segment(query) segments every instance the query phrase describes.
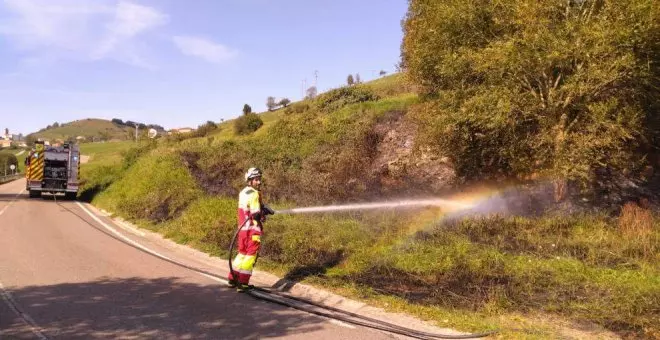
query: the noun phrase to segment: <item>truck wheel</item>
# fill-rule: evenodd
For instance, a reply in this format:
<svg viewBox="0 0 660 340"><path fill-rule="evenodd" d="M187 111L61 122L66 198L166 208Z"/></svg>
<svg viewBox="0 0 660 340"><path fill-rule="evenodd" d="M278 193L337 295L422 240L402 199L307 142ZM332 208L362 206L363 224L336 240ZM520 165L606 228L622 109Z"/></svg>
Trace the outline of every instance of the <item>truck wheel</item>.
<svg viewBox="0 0 660 340"><path fill-rule="evenodd" d="M68 200L76 200L77 196L77 193L75 192L66 192L65 195L65 199Z"/></svg>
<svg viewBox="0 0 660 340"><path fill-rule="evenodd" d="M32 198L37 198L41 197L41 191L35 190L29 190L29 197Z"/></svg>

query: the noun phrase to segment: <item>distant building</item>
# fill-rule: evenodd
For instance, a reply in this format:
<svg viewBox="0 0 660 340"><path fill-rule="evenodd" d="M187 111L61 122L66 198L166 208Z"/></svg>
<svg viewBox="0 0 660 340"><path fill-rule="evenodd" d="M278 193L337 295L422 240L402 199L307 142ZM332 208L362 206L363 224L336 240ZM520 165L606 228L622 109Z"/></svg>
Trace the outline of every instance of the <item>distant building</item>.
<svg viewBox="0 0 660 340"><path fill-rule="evenodd" d="M5 140L10 140L8 141L12 140L12 138L13 136L9 133L9 129L7 128L5 128L4 133L2 136L2 139Z"/></svg>
<svg viewBox="0 0 660 340"><path fill-rule="evenodd" d="M11 146L12 141L8 139L0 139L0 148L7 148Z"/></svg>

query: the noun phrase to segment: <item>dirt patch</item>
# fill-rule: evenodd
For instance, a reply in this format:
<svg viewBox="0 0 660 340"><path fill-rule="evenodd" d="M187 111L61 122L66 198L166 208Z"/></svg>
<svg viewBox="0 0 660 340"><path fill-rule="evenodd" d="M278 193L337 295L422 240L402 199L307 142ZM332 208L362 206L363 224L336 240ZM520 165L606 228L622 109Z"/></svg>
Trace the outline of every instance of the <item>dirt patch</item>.
<svg viewBox="0 0 660 340"><path fill-rule="evenodd" d="M380 138L375 151L375 155L371 168L372 175L379 177L383 191L399 191L412 188L426 189L424 191L437 191L450 188L454 184L456 177L456 173L447 157L442 157L428 150L415 150L415 140L417 136L417 128L415 124L405 118L405 111L393 111L388 113L375 125L374 131Z"/></svg>

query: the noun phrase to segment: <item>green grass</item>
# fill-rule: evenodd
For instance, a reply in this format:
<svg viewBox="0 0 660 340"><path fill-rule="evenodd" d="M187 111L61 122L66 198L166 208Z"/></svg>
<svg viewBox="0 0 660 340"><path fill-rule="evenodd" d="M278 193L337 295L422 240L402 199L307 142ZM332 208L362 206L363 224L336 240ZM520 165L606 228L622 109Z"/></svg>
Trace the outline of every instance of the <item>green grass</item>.
<svg viewBox="0 0 660 340"><path fill-rule="evenodd" d="M502 328L502 338L561 338L568 327L562 321L595 323L607 329L638 337L658 336L660 296L660 221L642 210L633 209L620 218L602 215L546 216L538 218L492 217L448 223L442 221L444 212L433 209L403 212L279 215L269 218L259 267L290 279L310 283L396 311L405 311L443 326L468 331ZM347 93L348 98L334 98L332 105L345 99L351 103L330 111L320 110L312 100L304 110L280 110L261 114L265 125L252 135L236 137L230 120L209 136L134 148L127 144L89 146L85 151L95 156L88 167L89 187L100 191L92 202L178 242L218 256L227 256L228 243L235 227L236 195L243 184L240 178L245 168L255 163L266 169L265 199L277 208L344 201L375 194L370 191L370 159L373 155L374 125L403 114L420 99L408 90L399 74L361 85L379 95L379 101L351 102L360 96Z"/></svg>
<svg viewBox="0 0 660 340"><path fill-rule="evenodd" d="M78 136L92 137L102 137L106 139L112 139L125 140L129 138L129 133L134 132L134 129L124 126L118 126L108 120L87 118L63 124L56 128L52 128L29 134L38 138L42 138L49 141L64 140L70 137L75 138Z"/></svg>
<svg viewBox="0 0 660 340"><path fill-rule="evenodd" d="M90 156L90 162L93 166L113 164L121 162L123 158L122 153L128 150L132 147L136 145L136 143L132 141L117 141L113 142L86 143L80 144L80 151L82 155Z"/></svg>

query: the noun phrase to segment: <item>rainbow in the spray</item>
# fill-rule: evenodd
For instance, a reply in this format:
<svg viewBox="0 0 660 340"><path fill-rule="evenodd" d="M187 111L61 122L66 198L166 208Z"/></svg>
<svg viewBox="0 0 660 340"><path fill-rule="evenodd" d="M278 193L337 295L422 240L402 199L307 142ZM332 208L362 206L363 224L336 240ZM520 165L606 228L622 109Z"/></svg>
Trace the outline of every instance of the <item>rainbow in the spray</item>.
<svg viewBox="0 0 660 340"><path fill-rule="evenodd" d="M453 210L471 209L472 205L458 200L442 199L421 199L419 200L405 200L382 202L335 205L297 208L282 210L278 210L277 213L282 214L316 213L321 212L331 212L357 210L392 209L395 209L421 207L436 207L447 208Z"/></svg>

